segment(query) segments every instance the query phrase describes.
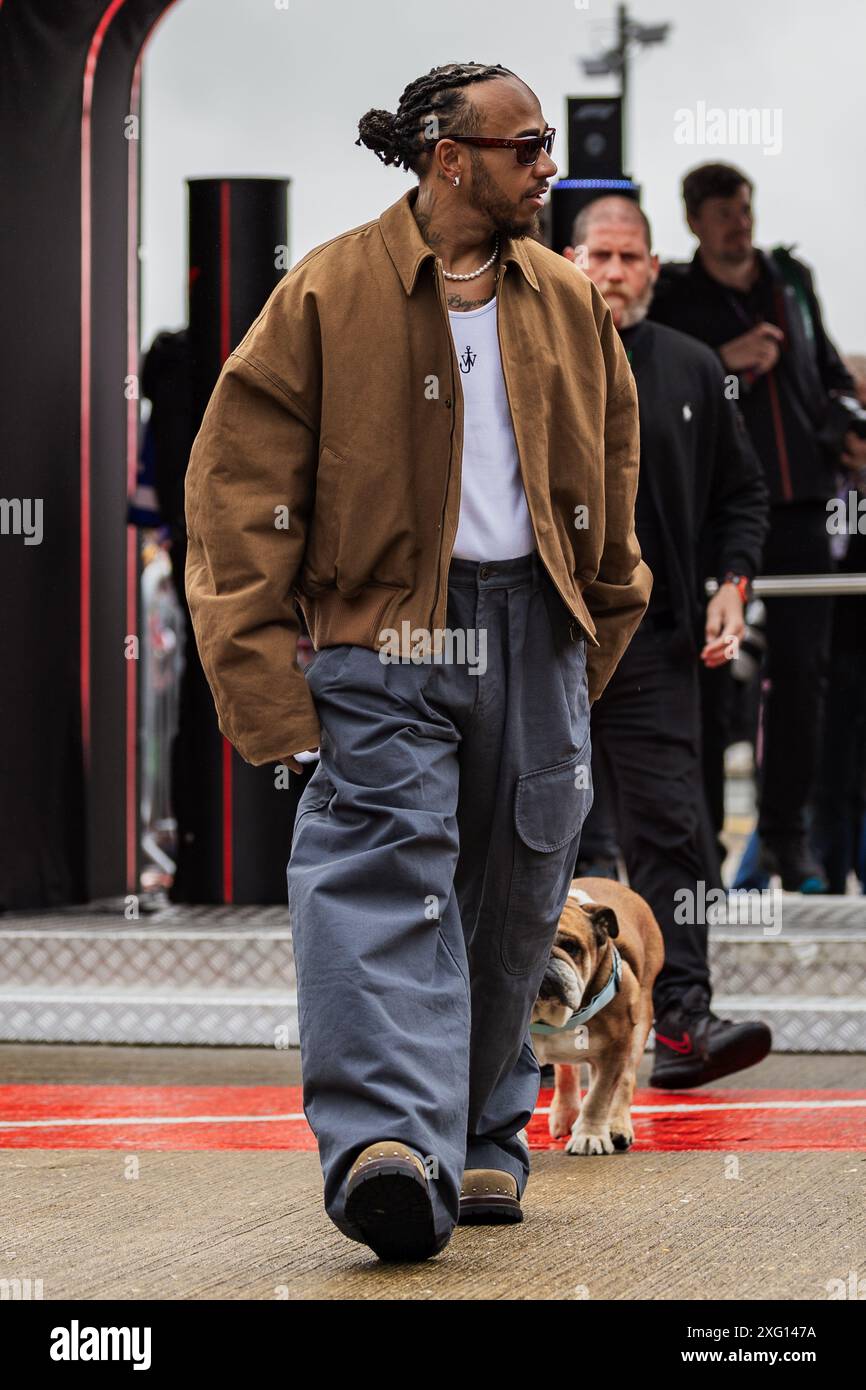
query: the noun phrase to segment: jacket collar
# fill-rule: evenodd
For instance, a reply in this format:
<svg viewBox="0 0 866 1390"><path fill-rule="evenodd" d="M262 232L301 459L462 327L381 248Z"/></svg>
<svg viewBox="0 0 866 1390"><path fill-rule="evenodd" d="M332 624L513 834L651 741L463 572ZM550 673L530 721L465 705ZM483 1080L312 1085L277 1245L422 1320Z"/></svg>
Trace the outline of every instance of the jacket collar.
<svg viewBox="0 0 866 1390"><path fill-rule="evenodd" d="M695 250L689 273L706 286L710 286L724 294L730 288L724 285L707 271L700 256L699 248ZM752 288L757 288L765 276L774 279L775 266L771 258L766 255L761 248L754 247L759 268L759 276Z"/></svg>
<svg viewBox="0 0 866 1390"><path fill-rule="evenodd" d="M413 292L419 268L428 258L437 256L435 251L425 242L412 211L418 194L418 187L414 186L402 195L400 199L383 212L378 220L384 241L407 294ZM526 248L520 240L503 238L500 258L503 262L515 261L532 287L540 292L538 281Z"/></svg>

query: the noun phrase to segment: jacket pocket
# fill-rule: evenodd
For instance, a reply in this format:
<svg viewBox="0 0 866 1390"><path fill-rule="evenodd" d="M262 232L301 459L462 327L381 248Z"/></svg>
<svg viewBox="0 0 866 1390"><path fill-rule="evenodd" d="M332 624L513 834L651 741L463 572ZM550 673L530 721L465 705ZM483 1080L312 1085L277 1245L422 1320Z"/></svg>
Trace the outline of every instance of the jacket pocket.
<svg viewBox="0 0 866 1390"><path fill-rule="evenodd" d="M501 940L501 958L507 970L520 975L540 966L547 955L556 932L563 900L574 871L581 829L592 805L591 748L589 737L578 754L554 765L522 774L517 780L514 802L514 853L510 886Z"/></svg>

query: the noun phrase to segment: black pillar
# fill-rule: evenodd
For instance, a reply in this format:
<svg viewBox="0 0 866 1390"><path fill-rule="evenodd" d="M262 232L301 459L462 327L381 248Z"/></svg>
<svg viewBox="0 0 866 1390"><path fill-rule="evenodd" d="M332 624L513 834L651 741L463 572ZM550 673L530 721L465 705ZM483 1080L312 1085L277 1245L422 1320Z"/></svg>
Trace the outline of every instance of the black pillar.
<svg viewBox="0 0 866 1390"><path fill-rule="evenodd" d="M187 661L181 697L180 726L174 753L175 810L178 820L178 865L172 896L176 901L255 903L278 903L286 900L285 872L294 815L302 780L292 774L289 788L276 786L274 766L253 767L243 761L219 731L213 701L199 661L187 613ZM200 421L224 361L246 332L288 267L288 178L209 178L189 180L189 330L193 420Z"/></svg>
<svg viewBox="0 0 866 1390"><path fill-rule="evenodd" d="M0 404L3 451L0 484L0 648L0 908L47 907L136 890L138 842L138 670L125 639L138 631L138 538L126 527L126 495L134 478L137 452L139 131L136 127L142 47L171 0L128 0L118 8L97 0L6 0L0 7L0 176L4 213L0 221L0 294L5 324L0 340ZM41 535L31 526L41 506Z"/></svg>

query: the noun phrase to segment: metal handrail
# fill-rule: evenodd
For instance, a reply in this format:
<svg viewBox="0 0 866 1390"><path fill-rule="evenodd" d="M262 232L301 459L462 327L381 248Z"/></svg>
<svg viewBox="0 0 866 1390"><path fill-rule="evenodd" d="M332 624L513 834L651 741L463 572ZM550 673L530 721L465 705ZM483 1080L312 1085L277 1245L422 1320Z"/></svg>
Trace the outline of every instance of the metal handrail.
<svg viewBox="0 0 866 1390"><path fill-rule="evenodd" d="M761 576L752 581L751 589L754 596L760 598L814 596L866 595L866 574L850 573L778 576ZM711 594L717 591L718 585L715 580L707 580L706 593Z"/></svg>

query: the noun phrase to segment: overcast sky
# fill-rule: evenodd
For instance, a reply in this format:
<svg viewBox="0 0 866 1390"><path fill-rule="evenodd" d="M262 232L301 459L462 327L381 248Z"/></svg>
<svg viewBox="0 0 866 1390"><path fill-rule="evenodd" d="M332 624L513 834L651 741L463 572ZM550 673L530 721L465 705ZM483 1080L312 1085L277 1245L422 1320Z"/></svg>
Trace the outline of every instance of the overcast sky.
<svg viewBox="0 0 866 1390"><path fill-rule="evenodd" d="M402 88L435 65L454 60L501 63L523 77L539 97L547 122L559 128L554 158L565 175L565 97L602 94L615 90L609 79L585 79L576 59L598 52L613 37L615 5L604 0L468 0L178 0L151 39L144 62L143 189L143 345L160 329L185 323L186 179L199 175L290 176L291 261L332 236L376 216L416 181L412 174L382 165L371 151L355 146L358 118L371 106L395 110ZM634 64L626 168L644 187L643 200L661 257L690 257L695 246L682 218L679 183L684 170L712 158L744 167L756 183L757 241L764 246L793 241L815 271L829 329L842 351L866 351L863 237L866 214L864 135L866 124L866 2L847 0L634 0L634 17L648 23L671 20L674 28L667 44L644 52ZM684 110L707 108L765 110L769 145L683 145L674 138Z"/></svg>

